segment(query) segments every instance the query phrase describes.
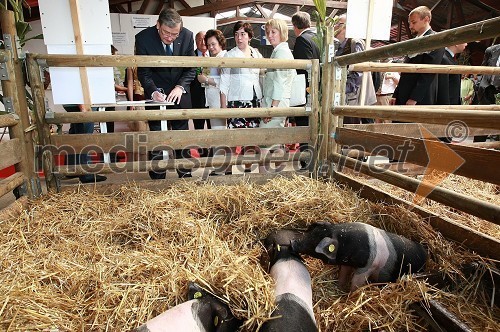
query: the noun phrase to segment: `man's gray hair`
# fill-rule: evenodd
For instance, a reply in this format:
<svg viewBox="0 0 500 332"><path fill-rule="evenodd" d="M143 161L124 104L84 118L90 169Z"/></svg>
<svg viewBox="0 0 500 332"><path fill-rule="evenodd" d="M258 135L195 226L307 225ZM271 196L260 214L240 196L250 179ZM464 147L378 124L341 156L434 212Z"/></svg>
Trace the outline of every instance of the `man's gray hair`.
<svg viewBox="0 0 500 332"><path fill-rule="evenodd" d="M168 8L161 11L158 18L158 22L162 25L166 25L167 27L174 28L181 24L181 28L182 26L182 19L181 17L176 10L171 8Z"/></svg>

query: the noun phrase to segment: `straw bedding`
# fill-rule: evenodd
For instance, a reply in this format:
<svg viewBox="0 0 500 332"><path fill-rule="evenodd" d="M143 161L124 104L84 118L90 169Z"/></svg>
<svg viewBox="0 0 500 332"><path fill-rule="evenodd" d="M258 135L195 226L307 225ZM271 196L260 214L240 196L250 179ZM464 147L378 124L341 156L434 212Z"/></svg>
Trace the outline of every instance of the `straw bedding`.
<svg viewBox="0 0 500 332"><path fill-rule="evenodd" d="M183 182L163 192L154 192L128 185L110 196L82 190L76 193L53 194L35 202L19 219L0 222L0 330L117 331L129 330L175 305L185 301L188 281L193 280L229 301L231 309L237 316L246 320L243 331L256 331L273 309L272 280L259 264L263 250L259 241L273 229L283 227L306 227L309 223L320 220L335 222L363 221L424 243L430 252L428 270L458 271L460 265L467 262L478 262L481 258L444 239L415 215L399 207L371 203L358 198L355 193L331 183L312 180L304 177L295 177L291 179L277 178L264 185L244 183L232 186L214 185ZM367 285L350 294L342 293L337 287L336 279L337 267L324 265L318 260L305 258L312 277L314 311L321 331L351 331L373 329L392 331L426 330L425 324L408 308L412 302L436 298L474 330L500 331L498 308L491 308L476 288L478 281L457 277L457 287L444 290L435 289L423 281L405 277L398 282L386 285Z"/></svg>

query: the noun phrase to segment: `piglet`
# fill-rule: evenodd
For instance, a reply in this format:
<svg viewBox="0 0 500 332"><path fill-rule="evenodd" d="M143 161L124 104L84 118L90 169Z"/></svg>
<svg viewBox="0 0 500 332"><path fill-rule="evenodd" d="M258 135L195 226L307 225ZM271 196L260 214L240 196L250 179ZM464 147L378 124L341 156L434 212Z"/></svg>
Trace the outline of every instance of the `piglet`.
<svg viewBox="0 0 500 332"><path fill-rule="evenodd" d="M233 316L228 306L216 297L210 294L194 283L190 283L188 295L189 300L172 308L153 318L135 330L135 332L184 331L197 332L224 332L235 331L241 326L242 322Z"/></svg>
<svg viewBox="0 0 500 332"><path fill-rule="evenodd" d="M289 245L281 245L277 242L283 242L287 239L290 239L295 233L291 231L285 230L271 233L263 242L269 256L270 266L270 274L275 282L274 290L275 300L277 306L271 315L271 319L265 322L260 330L264 332L279 331L293 331L310 332L317 331L316 321L313 313L311 279L309 273L300 256L292 251Z"/></svg>
<svg viewBox="0 0 500 332"><path fill-rule="evenodd" d="M282 239L283 243L289 243L294 252L306 254L319 259L328 264L340 265L339 278L339 285L341 289L348 290L350 280L350 291L355 290L368 282L394 282L400 275L419 272L424 268L427 256L426 251L421 244L392 233L387 232L367 224L359 222L333 224L328 222L319 222L311 225L305 233L289 235L290 239Z"/></svg>

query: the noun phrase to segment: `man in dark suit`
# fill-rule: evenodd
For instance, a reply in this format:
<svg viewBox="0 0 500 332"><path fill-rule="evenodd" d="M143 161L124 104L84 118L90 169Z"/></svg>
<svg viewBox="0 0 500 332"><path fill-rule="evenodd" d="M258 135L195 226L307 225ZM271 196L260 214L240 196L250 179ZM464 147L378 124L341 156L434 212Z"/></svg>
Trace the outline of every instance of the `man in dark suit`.
<svg viewBox="0 0 500 332"><path fill-rule="evenodd" d="M479 84L477 95L478 99L480 105L487 105L496 103L496 99L495 95L500 92L500 75L483 75L481 80ZM496 44L498 45L493 45L487 48L485 51L484 57L481 65L484 66L500 67L500 44ZM474 136L474 142L486 142L487 136Z"/></svg>
<svg viewBox="0 0 500 332"><path fill-rule="evenodd" d="M291 19L296 39L293 51L293 55L295 59L320 59L320 52L319 48L313 39L317 35L310 29L311 25L310 15L306 12L296 12ZM308 126L308 117L295 117L295 122L297 126ZM306 89L309 85L308 74L307 70L297 70L297 74L305 74L306 80ZM305 151L309 149L307 143L300 143L300 151ZM303 169L307 167L307 162L301 162L301 168Z"/></svg>
<svg viewBox="0 0 500 332"><path fill-rule="evenodd" d="M441 105L461 105L460 91L461 89L461 74L438 74L438 96L436 104ZM458 63L455 59L455 55L461 53L465 50L467 43L460 44L451 46L445 48L444 56L441 62L442 65L457 65Z"/></svg>
<svg viewBox="0 0 500 332"><path fill-rule="evenodd" d="M156 25L139 32L136 36L136 55L194 56L194 46L193 33L189 30L182 27L182 17L173 9L164 9L160 14ZM146 98L150 98L156 101L174 102L176 104L171 108L191 108L190 85L195 76L195 68L165 67L138 67L138 77L144 89ZM173 130L188 130L188 120L174 120L169 122ZM175 150L175 158L190 158L189 149ZM151 179L165 179L165 171L149 171ZM161 131L161 121L149 121L150 131ZM177 172L180 177L191 177L190 170L178 168ZM162 154L150 152L153 160L162 158Z"/></svg>
<svg viewBox="0 0 500 332"><path fill-rule="evenodd" d="M393 96L396 105L435 105L437 98L437 74L407 73L402 73L398 85L395 90ZM431 28L430 23L432 18L430 9L425 6L419 6L412 10L409 15L409 26L412 34L418 38L434 34L435 33ZM421 64L440 64L443 58L444 52L444 48L417 54L408 55L405 59L404 63Z"/></svg>
<svg viewBox="0 0 500 332"><path fill-rule="evenodd" d="M198 80L196 76L191 85L191 95L192 107L196 109L201 108L206 108L205 88ZM207 57L209 56L207 48L205 44L205 31L199 31L195 37L196 47L195 54L196 56ZM194 129L204 129L206 124L208 129L210 129L210 119L193 119ZM197 150L200 152L200 157L209 157L209 150L206 148L201 148ZM202 67L197 69L197 75L201 74Z"/></svg>
<svg viewBox="0 0 500 332"><path fill-rule="evenodd" d="M479 104L484 105L495 104L495 94L500 92L500 75L483 75L481 80L479 84L478 94ZM481 65L486 66L499 67L500 65L499 54L500 56L500 44L489 46L485 51L483 61Z"/></svg>

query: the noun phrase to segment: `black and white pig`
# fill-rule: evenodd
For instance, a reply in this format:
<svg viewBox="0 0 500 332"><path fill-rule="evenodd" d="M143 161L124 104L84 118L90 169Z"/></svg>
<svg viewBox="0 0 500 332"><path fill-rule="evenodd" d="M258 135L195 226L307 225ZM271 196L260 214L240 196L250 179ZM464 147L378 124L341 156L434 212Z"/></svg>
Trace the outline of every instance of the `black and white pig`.
<svg viewBox="0 0 500 332"><path fill-rule="evenodd" d="M350 290L354 290L369 282L388 282L395 281L400 275L419 272L424 268L427 257L426 251L421 244L361 222L355 222L334 224L327 222L319 222L311 225L305 233L288 233L289 241L293 251L309 255L319 259L328 264L340 265L339 276L339 285L341 289L348 290L350 280ZM286 239L282 236L280 240L286 243Z"/></svg>
<svg viewBox="0 0 500 332"><path fill-rule="evenodd" d="M137 332L155 332L178 331L201 332L226 332L235 331L241 326L242 322L233 316L227 304L224 303L204 290L195 283L190 283L188 296L189 300L172 308L153 318L142 325L135 330Z"/></svg>
<svg viewBox="0 0 500 332"><path fill-rule="evenodd" d="M260 330L264 332L294 331L301 332L317 331L316 322L314 316L312 302L312 296L311 279L307 269L299 255L291 251L290 246L277 244L283 240L279 237L287 237L292 234L285 230L271 233L265 240L264 243L270 259L270 274L275 283L274 290L276 308L271 315L271 319L265 322Z"/></svg>

